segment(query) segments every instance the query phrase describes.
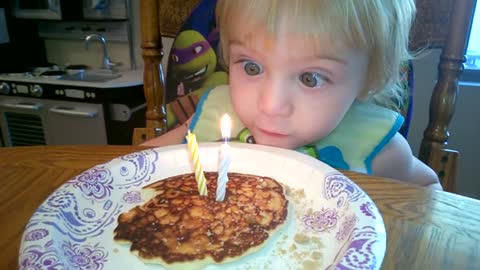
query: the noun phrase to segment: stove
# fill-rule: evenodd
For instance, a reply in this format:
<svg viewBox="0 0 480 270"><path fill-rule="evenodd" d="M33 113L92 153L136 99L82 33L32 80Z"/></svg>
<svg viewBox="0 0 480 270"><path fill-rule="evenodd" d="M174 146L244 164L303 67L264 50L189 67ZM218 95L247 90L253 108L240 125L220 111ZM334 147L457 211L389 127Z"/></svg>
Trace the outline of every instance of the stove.
<svg viewBox="0 0 480 270"><path fill-rule="evenodd" d="M76 65L71 69L61 69L56 65L50 65L46 67L39 67L19 72L0 74L0 132L5 146L79 144L131 144L133 128L145 126L145 102L142 84L125 84L103 83L99 80L95 83L70 80L68 78L78 77L86 71L88 67Z"/></svg>

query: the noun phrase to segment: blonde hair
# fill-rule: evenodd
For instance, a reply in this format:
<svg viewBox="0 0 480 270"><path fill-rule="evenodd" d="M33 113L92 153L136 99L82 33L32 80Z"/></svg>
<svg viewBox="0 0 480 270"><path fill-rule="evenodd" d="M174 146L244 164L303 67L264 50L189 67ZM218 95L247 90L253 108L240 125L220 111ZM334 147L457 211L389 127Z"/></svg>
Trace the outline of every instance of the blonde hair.
<svg viewBox="0 0 480 270"><path fill-rule="evenodd" d="M414 0L246 0L218 0L216 10L217 21L220 31L220 61L226 66L229 60L228 49L231 38L238 29L254 37L256 28L260 27L273 34L278 34L280 28L286 26L288 31L299 33L306 33L312 38L312 42L321 42L320 37L327 35L333 41L348 48L361 49L367 52L369 59L366 84L358 99L367 100L397 110L404 99L405 92L401 83L400 68L402 63L412 58L408 48L408 39L410 30L416 11Z"/></svg>

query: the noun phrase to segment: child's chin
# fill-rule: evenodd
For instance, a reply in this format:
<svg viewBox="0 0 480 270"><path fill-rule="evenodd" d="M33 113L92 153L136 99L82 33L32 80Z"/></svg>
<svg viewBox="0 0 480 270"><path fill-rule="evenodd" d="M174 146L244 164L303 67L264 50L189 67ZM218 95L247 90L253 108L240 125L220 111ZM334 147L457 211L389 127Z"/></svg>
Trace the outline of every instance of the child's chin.
<svg viewBox="0 0 480 270"><path fill-rule="evenodd" d="M256 144L266 145L269 146L281 148L290 149L296 149L295 145L293 145L287 140L276 139L260 138L259 137L258 141L256 137Z"/></svg>

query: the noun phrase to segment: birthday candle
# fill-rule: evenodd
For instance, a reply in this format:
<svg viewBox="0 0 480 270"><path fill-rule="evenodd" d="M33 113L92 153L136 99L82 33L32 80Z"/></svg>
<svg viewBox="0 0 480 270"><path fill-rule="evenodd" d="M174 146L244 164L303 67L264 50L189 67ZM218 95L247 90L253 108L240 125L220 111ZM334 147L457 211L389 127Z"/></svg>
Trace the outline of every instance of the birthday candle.
<svg viewBox="0 0 480 270"><path fill-rule="evenodd" d="M222 136L224 140L220 148L220 153L218 175L217 182L216 197L216 201L223 201L226 193L226 186L228 182L228 169L230 165L231 161L231 154L230 147L227 142L230 136L231 130L231 120L228 114L224 114L221 120L221 128Z"/></svg>
<svg viewBox="0 0 480 270"><path fill-rule="evenodd" d="M205 178L198 150L198 145L196 140L196 136L188 130L188 133L186 137L187 142L191 155L191 160L193 161L194 169L194 173L199 193L202 196L207 196L208 194L206 183L206 178Z"/></svg>

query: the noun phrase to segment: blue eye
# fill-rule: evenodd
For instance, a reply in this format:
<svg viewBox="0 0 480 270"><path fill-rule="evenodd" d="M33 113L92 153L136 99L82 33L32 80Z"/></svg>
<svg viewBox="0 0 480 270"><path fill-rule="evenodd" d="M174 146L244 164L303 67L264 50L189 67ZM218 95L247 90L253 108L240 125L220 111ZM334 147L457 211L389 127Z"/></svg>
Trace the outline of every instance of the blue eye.
<svg viewBox="0 0 480 270"><path fill-rule="evenodd" d="M325 77L318 73L310 72L306 72L302 74L301 74L299 79L305 86L313 88L316 87L320 86L326 82L327 80Z"/></svg>
<svg viewBox="0 0 480 270"><path fill-rule="evenodd" d="M261 66L256 63L248 61L249 62L245 62L243 66L245 71L248 75L253 76L257 75L263 72Z"/></svg>

